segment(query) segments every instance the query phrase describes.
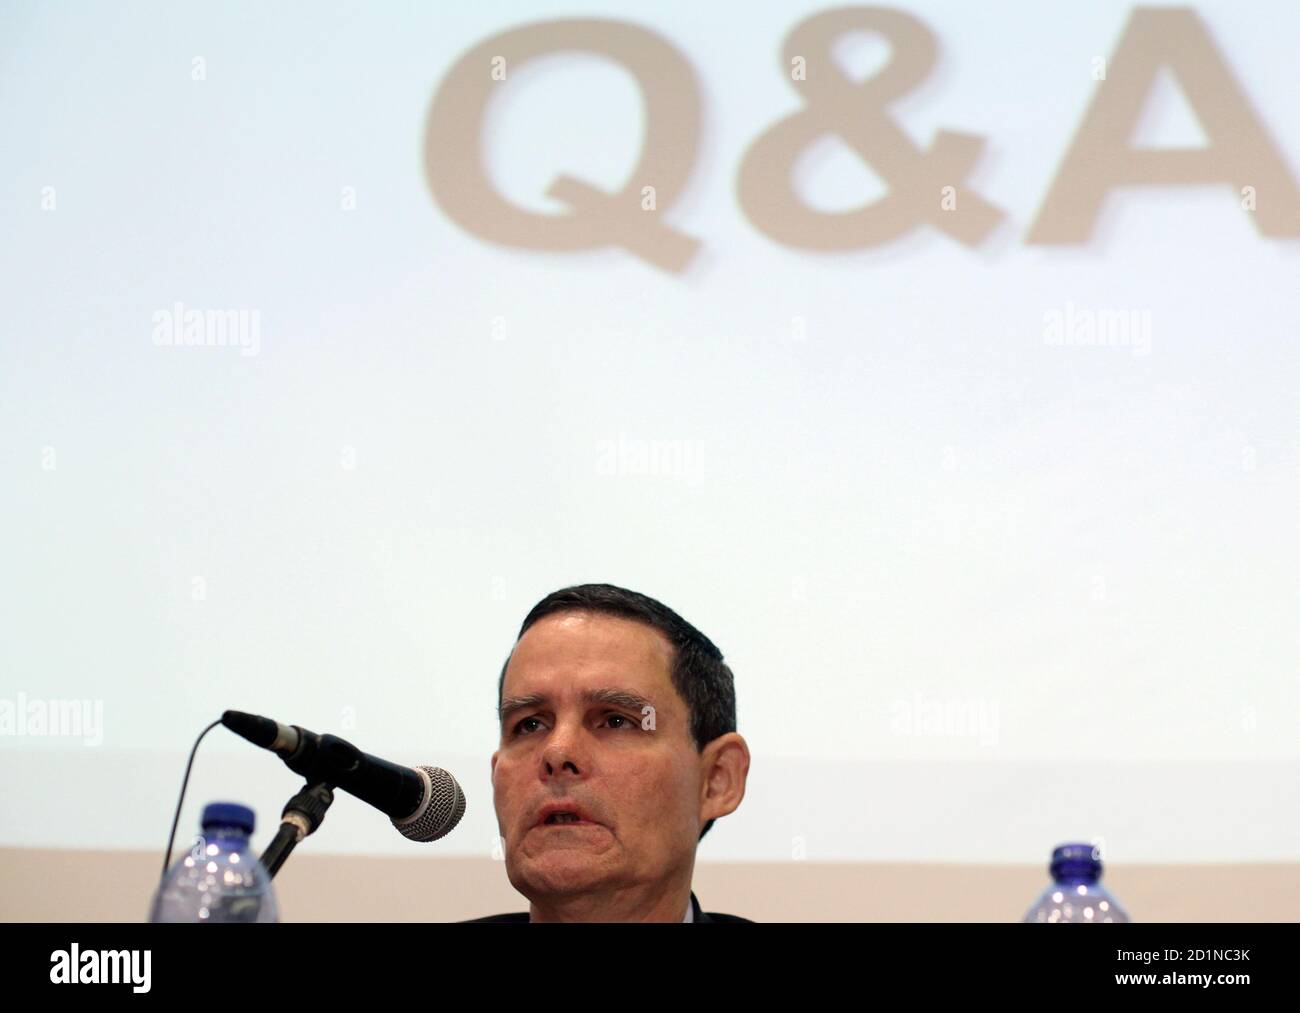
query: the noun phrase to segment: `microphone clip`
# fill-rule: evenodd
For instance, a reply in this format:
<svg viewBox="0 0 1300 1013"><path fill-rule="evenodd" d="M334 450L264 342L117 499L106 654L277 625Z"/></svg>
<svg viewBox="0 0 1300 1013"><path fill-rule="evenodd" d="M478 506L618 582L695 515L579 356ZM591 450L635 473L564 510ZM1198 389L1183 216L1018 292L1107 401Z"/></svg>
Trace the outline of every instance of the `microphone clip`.
<svg viewBox="0 0 1300 1013"><path fill-rule="evenodd" d="M308 782L285 806L282 812L282 823L274 839L263 853L260 859L269 876L273 878L298 843L317 830L334 799L332 787L325 782L313 783Z"/></svg>

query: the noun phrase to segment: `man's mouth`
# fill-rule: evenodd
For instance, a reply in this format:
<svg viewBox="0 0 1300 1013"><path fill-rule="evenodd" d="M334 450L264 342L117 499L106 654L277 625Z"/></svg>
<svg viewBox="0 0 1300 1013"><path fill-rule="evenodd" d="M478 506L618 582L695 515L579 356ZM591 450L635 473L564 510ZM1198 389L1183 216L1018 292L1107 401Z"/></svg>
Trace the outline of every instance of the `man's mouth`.
<svg viewBox="0 0 1300 1013"><path fill-rule="evenodd" d="M557 826L580 827L600 826L595 821L588 819L585 811L576 805L569 806L562 802L558 804L551 804L544 808L540 817L534 825L536 828Z"/></svg>
<svg viewBox="0 0 1300 1013"><path fill-rule="evenodd" d="M591 821L584 820L572 814L559 813L561 814L553 814L539 824L538 827L595 827L600 825Z"/></svg>

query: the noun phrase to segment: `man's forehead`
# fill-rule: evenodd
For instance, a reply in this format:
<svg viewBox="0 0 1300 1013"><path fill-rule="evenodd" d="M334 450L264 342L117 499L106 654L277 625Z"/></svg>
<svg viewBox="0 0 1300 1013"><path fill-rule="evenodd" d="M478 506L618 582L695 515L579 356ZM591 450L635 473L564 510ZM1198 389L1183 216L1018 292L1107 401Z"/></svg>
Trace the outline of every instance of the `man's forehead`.
<svg viewBox="0 0 1300 1013"><path fill-rule="evenodd" d="M551 695L575 693L616 685L632 687L647 695L670 687L673 648L658 630L636 621L600 614L570 612L544 617L528 629L515 646L507 667L504 691L508 697L542 692Z"/></svg>

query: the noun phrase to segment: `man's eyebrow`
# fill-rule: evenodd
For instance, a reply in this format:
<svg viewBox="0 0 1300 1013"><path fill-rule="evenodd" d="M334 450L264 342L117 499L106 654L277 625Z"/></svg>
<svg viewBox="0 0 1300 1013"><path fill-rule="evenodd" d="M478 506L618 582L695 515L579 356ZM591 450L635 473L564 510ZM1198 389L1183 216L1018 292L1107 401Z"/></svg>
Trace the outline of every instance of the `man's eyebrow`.
<svg viewBox="0 0 1300 1013"><path fill-rule="evenodd" d="M652 703L642 695L629 690L618 688L588 690L581 695L585 703L603 703L632 710L640 711L646 708L655 709Z"/></svg>
<svg viewBox="0 0 1300 1013"><path fill-rule="evenodd" d="M547 698L541 694L531 694L523 696L503 699L498 711L499 719L503 724L510 714L518 710L539 705L546 702Z"/></svg>
<svg viewBox="0 0 1300 1013"><path fill-rule="evenodd" d="M581 696L585 703L603 703L636 711L643 712L646 708L655 709L650 700L638 693L623 688L604 688L585 691ZM500 722L504 724L509 715L518 710L547 703L549 698L543 694L529 694L503 700L498 712Z"/></svg>

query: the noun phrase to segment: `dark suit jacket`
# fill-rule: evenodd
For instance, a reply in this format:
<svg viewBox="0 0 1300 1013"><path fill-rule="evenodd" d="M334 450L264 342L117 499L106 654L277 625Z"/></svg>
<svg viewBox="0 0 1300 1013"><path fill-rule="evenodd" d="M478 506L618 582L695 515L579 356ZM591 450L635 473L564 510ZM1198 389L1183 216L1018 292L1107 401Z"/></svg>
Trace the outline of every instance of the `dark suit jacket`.
<svg viewBox="0 0 1300 1013"><path fill-rule="evenodd" d="M729 914L717 913L704 913L695 895L692 890L690 897L693 910L693 922L698 923L752 923L751 920ZM501 914L468 920L464 923L529 923L530 916L528 912Z"/></svg>

